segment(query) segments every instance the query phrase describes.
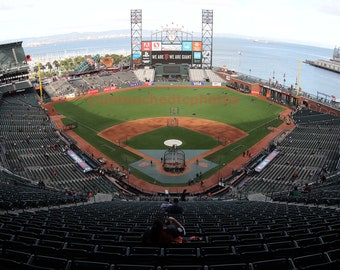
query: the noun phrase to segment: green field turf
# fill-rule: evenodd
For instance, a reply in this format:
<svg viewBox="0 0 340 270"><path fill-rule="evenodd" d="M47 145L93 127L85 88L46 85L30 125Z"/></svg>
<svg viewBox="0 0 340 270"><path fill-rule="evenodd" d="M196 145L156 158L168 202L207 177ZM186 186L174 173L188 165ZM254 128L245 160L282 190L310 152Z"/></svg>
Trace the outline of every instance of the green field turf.
<svg viewBox="0 0 340 270"><path fill-rule="evenodd" d="M219 145L219 142L215 139L209 136L181 127L164 127L149 132L138 135L128 140L126 143L129 146L136 149L167 149L168 147L164 145L164 141L170 139L176 139L181 140L183 144L179 147L182 149L211 149Z"/></svg>
<svg viewBox="0 0 340 270"><path fill-rule="evenodd" d="M67 116L64 121L77 122L77 127L74 131L90 143L119 164L125 164L137 161L140 157L98 136L97 133L113 125L135 119L164 116L169 116L175 111L179 117L181 116L210 119L234 126L248 133L247 137L211 155L208 159L221 165L229 162L269 133L268 127L281 124L277 117L283 107L249 95L243 94L225 87L216 88L194 87L173 87L150 87L136 88L86 97L54 104L55 109L58 113ZM149 178L135 171L136 176Z"/></svg>

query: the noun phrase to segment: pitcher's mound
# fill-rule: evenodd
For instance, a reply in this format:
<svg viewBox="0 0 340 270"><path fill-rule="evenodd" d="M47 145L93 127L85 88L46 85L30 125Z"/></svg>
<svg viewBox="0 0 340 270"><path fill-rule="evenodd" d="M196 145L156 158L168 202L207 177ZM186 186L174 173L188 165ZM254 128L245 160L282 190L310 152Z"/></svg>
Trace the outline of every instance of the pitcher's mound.
<svg viewBox="0 0 340 270"><path fill-rule="evenodd" d="M164 140L164 145L170 147L176 146L177 147L181 145L182 145L182 141L175 139L169 139L165 141Z"/></svg>

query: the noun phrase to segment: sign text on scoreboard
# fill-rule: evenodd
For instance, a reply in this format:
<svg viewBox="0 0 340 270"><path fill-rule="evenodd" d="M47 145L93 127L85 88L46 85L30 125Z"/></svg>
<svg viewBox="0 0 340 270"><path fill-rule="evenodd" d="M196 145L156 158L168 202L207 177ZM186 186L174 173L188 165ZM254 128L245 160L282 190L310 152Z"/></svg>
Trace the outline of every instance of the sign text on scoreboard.
<svg viewBox="0 0 340 270"><path fill-rule="evenodd" d="M196 64L202 64L202 41L184 41L177 43L168 43L160 41L142 41L141 45L142 55L134 55L134 61L137 61L137 59L147 65L162 64L187 64L191 65Z"/></svg>
<svg viewBox="0 0 340 270"><path fill-rule="evenodd" d="M151 60L152 64L158 64L156 63L165 64L171 64L169 63L180 64L184 63L192 65L192 52L174 51L156 51L151 53Z"/></svg>

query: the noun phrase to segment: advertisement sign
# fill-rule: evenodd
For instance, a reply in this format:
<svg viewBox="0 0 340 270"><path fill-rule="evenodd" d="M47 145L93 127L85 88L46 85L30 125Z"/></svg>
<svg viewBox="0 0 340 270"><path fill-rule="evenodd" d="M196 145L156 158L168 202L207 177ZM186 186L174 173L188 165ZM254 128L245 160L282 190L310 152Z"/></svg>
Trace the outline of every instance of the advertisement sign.
<svg viewBox="0 0 340 270"><path fill-rule="evenodd" d="M85 173L92 171L92 168L83 160L73 151L72 150L68 150L66 151L69 156L74 160L76 164L80 166L83 170L84 174Z"/></svg>
<svg viewBox="0 0 340 270"><path fill-rule="evenodd" d="M162 42L152 42L152 51L161 51L162 49Z"/></svg>
<svg viewBox="0 0 340 270"><path fill-rule="evenodd" d="M97 88L95 89L89 89L88 91L88 95L97 94L98 93L98 89Z"/></svg>
<svg viewBox="0 0 340 270"><path fill-rule="evenodd" d="M117 87L115 86L107 86L109 87L104 87L103 90L103 92L111 91L117 89Z"/></svg>
<svg viewBox="0 0 340 270"><path fill-rule="evenodd" d="M192 42L192 51L199 52L203 51L202 50L202 42L200 41L196 41Z"/></svg>
<svg viewBox="0 0 340 270"><path fill-rule="evenodd" d="M255 169L256 172L261 172L279 153L281 152L277 150L273 150L257 167Z"/></svg>
<svg viewBox="0 0 340 270"><path fill-rule="evenodd" d="M181 51L182 49L182 45L180 44L164 44L163 42L162 47L162 51Z"/></svg>
<svg viewBox="0 0 340 270"><path fill-rule="evenodd" d="M192 52L172 51L158 51L160 52L155 51L157 52L152 52L151 58L152 64L160 63L161 64L171 64L169 63L179 64L186 63L191 65L192 61Z"/></svg>
<svg viewBox="0 0 340 270"><path fill-rule="evenodd" d="M202 62L202 53L200 52L193 52L193 63L196 64L201 64Z"/></svg>
<svg viewBox="0 0 340 270"><path fill-rule="evenodd" d="M143 41L142 44L142 51L151 51L152 49L152 42L150 41Z"/></svg>
<svg viewBox="0 0 340 270"><path fill-rule="evenodd" d="M192 51L192 42L190 41L183 41L182 44L182 51Z"/></svg>
<svg viewBox="0 0 340 270"><path fill-rule="evenodd" d="M147 51L144 51L142 54L142 62L145 64L150 64L151 53Z"/></svg>

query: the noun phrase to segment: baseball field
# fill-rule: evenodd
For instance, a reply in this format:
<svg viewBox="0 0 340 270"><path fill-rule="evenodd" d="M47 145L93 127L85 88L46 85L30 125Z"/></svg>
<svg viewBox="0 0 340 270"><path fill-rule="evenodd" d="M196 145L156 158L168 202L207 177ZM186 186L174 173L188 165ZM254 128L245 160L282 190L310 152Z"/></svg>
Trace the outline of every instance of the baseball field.
<svg viewBox="0 0 340 270"><path fill-rule="evenodd" d="M213 174L225 164L231 161L255 144L270 132L270 127L277 127L283 122L277 118L279 114L285 108L260 98L238 92L225 87L190 87L172 86L158 87L141 87L129 89L121 89L107 93L81 97L68 101L55 103L54 107L57 113L64 116L63 123L78 123L73 131L83 138L89 143L117 163L131 168L133 174L141 179L163 185L172 183L164 183L134 166L130 165L145 159L158 161L160 153L167 148L163 142L168 139L177 139L183 142L182 149L198 152L206 160L217 165L204 172L203 179ZM144 150L155 150L158 154L146 156ZM190 157L189 163L197 159L194 155Z"/></svg>

